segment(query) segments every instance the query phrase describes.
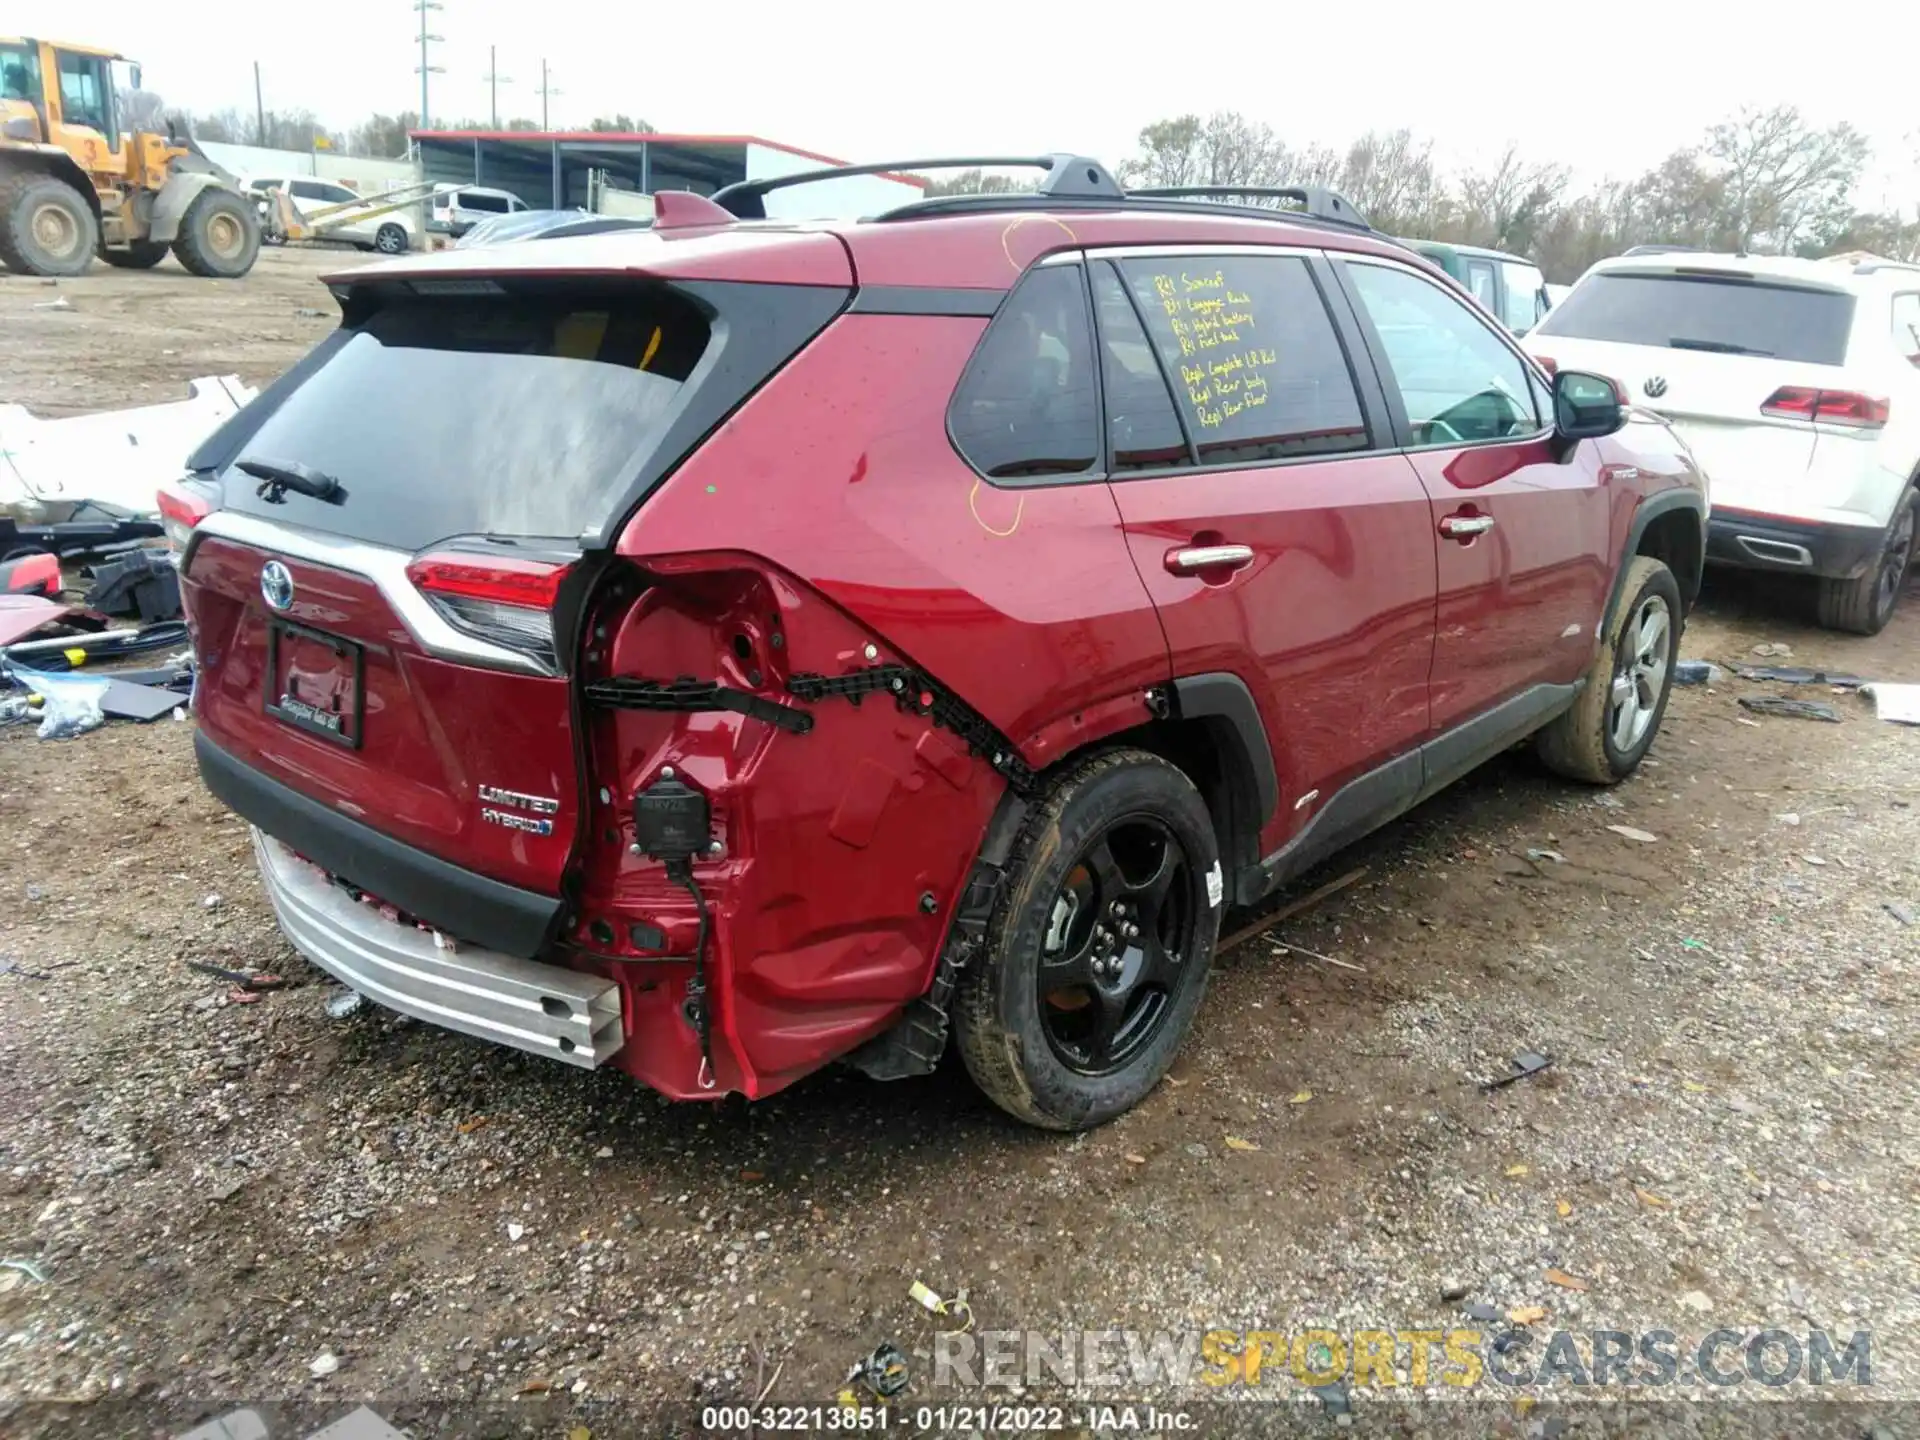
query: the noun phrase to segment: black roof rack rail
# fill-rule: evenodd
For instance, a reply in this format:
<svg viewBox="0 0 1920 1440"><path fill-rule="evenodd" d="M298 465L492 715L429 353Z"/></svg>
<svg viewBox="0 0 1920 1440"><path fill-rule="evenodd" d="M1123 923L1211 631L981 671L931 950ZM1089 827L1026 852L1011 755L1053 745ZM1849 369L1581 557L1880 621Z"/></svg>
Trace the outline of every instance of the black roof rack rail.
<svg viewBox="0 0 1920 1440"><path fill-rule="evenodd" d="M1123 188L1098 160L1065 152L1034 156L983 156L901 160L830 167L726 185L708 198L739 219L766 219L765 196L777 190L849 177L935 170L1040 170L1045 172L1032 191L939 196L908 202L873 217L879 220L904 220L922 216L1004 209L1108 208L1118 201L1139 208L1209 213L1226 209L1238 215L1297 223L1315 223L1372 234L1377 232L1342 195L1318 186L1273 187L1236 185ZM1287 199L1303 208L1281 211L1267 205L1222 203L1237 200Z"/></svg>
<svg viewBox="0 0 1920 1440"><path fill-rule="evenodd" d="M1374 229L1345 197L1331 190L1316 186L1274 186L1205 185L1138 188L1125 191L1127 197L1222 199L1286 199L1298 202L1306 215L1316 219L1366 231ZM1293 217L1298 212L1278 212Z"/></svg>
<svg viewBox="0 0 1920 1440"><path fill-rule="evenodd" d="M1039 169L1047 172L1031 194L1042 197L1120 199L1125 193L1104 166L1091 158L1064 153L1036 156L999 156L921 159L838 166L731 184L713 193L711 200L740 219L766 219L764 197L773 191L823 181L859 176L942 169Z"/></svg>

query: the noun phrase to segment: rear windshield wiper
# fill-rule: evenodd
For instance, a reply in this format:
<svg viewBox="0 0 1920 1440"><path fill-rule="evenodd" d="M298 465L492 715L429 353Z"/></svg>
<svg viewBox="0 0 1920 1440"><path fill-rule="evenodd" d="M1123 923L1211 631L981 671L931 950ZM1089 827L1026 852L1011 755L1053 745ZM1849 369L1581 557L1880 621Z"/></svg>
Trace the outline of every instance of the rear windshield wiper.
<svg viewBox="0 0 1920 1440"><path fill-rule="evenodd" d="M239 470L260 482L257 494L271 503L281 503L287 490L291 490L319 500L337 503L345 496L337 478L296 461L278 461L259 459L242 459L236 463Z"/></svg>
<svg viewBox="0 0 1920 1440"><path fill-rule="evenodd" d="M1774 358L1774 352L1743 346L1735 343L1684 337L1672 337L1667 343L1669 348L1768 358Z"/></svg>

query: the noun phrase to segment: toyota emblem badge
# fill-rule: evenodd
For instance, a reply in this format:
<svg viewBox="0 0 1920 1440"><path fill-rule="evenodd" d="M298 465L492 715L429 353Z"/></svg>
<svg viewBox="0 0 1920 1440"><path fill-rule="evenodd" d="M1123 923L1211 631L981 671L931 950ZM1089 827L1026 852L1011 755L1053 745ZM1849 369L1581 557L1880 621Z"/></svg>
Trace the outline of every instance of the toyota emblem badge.
<svg viewBox="0 0 1920 1440"><path fill-rule="evenodd" d="M278 560L270 560L262 568L260 580L261 593L268 606L276 612L285 612L292 605L295 593L293 580L287 568Z"/></svg>
<svg viewBox="0 0 1920 1440"><path fill-rule="evenodd" d="M1656 375L1646 380L1643 386L1645 394L1651 398L1660 398L1667 392L1668 383L1664 377Z"/></svg>

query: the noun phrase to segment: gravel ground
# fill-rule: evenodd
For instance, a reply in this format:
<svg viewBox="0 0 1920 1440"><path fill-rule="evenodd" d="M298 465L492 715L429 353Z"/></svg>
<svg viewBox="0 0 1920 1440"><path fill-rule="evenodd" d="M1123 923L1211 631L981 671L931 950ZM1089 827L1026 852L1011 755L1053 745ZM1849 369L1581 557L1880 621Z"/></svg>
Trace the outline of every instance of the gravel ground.
<svg viewBox="0 0 1920 1440"><path fill-rule="evenodd" d="M244 831L198 785L187 723L113 727L61 744L0 732L0 816L11 857L0 881L0 1256L31 1261L45 1279L0 1269L0 1420L18 1433L153 1433L118 1403L210 1416L246 1398L344 1409L349 1401L497 1403L497 1424L562 1435L565 1407L754 1399L772 1376L777 1401L829 1402L854 1358L890 1339L914 1357L913 1403L978 1401L983 1391L933 1388L926 1364L938 1323L907 1299L911 1281L968 1293L978 1329L1439 1328L1467 1324L1465 1306L1542 1310L1530 1330L1671 1329L1685 1345L1717 1326L1872 1332L1873 1402L1920 1399L1920 1105L1916 1105L1920 733L1876 722L1864 701L1833 695L1842 724L1747 718L1736 696L1785 689L1734 681L1679 692L1646 770L1606 795L1565 787L1520 757L1497 762L1308 880L1367 866L1366 878L1278 928L1223 955L1196 1032L1172 1078L1132 1116L1078 1139L1035 1134L999 1117L953 1072L889 1087L827 1073L759 1106L671 1107L614 1073L585 1075L368 1010L339 1022L321 1011L331 987L279 939L254 878ZM1862 642L1810 630L1797 592L1717 579L1684 650L1722 662L1786 641L1796 662L1920 680L1920 591L1885 635ZM93 393L79 385L115 306L157 275L66 281L85 334L34 330L34 354L85 407L129 401L123 352ZM179 304L303 307L321 261L287 251L242 286L171 285ZM277 340L250 358L178 357L182 376L232 368L258 384L300 349ZM189 961L283 973L289 988L244 1005ZM1910 1410L1848 1409L1848 1433L1909 1434ZM1481 1088L1523 1050L1551 1055L1552 1068L1491 1093ZM1163 1384L1116 1392L1182 1402L1212 1394ZM0 321L11 328L28 286L0 284ZM178 349L212 322L188 314L163 334ZM1261 1393L1298 1395L1298 1383L1271 1367ZM9 370L0 401L34 394Z"/></svg>

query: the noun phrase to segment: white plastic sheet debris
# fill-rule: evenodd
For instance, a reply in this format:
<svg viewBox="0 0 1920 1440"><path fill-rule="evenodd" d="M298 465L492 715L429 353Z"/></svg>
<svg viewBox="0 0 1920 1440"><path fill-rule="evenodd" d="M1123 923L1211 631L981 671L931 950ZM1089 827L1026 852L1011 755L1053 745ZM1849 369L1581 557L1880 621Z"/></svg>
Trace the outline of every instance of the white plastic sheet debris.
<svg viewBox="0 0 1920 1440"><path fill-rule="evenodd" d="M257 391L232 375L191 380L186 400L51 420L39 418L20 405L0 405L0 513L26 524L48 524L76 520L151 516L157 512L156 493L160 486L179 477L190 454L213 430L257 396Z"/></svg>
<svg viewBox="0 0 1920 1440"><path fill-rule="evenodd" d="M1862 686L1862 693L1871 696L1875 703L1877 716L1880 720L1912 725L1920 725L1920 684L1891 684L1877 682Z"/></svg>

